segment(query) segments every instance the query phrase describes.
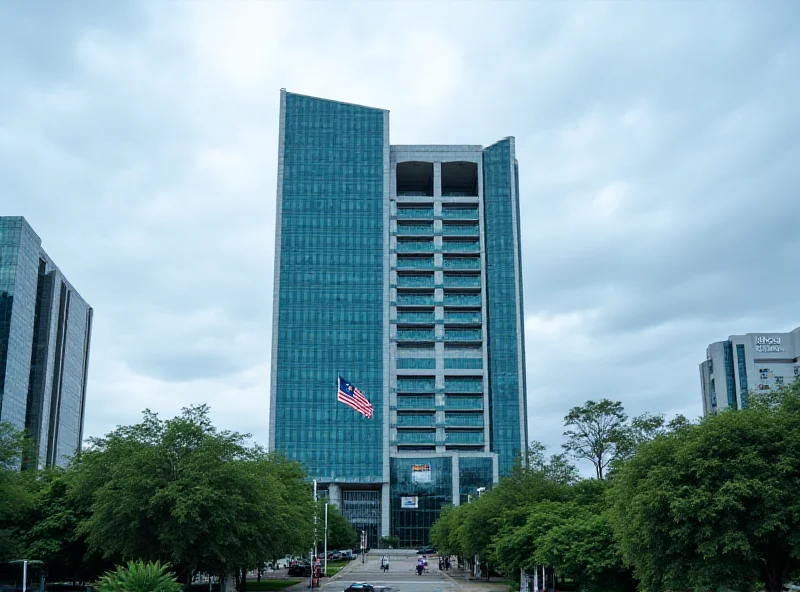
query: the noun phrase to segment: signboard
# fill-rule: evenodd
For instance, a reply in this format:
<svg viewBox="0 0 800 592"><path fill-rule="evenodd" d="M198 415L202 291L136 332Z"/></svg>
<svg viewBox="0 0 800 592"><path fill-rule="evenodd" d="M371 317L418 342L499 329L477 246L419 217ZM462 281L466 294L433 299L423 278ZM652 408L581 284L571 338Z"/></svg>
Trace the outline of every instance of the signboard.
<svg viewBox="0 0 800 592"><path fill-rule="evenodd" d="M755 338L756 352L763 353L776 353L785 352L785 348L781 347L781 337L773 336L756 336Z"/></svg>
<svg viewBox="0 0 800 592"><path fill-rule="evenodd" d="M408 497L401 497L401 509L418 509L418 496L410 496Z"/></svg>
<svg viewBox="0 0 800 592"><path fill-rule="evenodd" d="M432 482L431 474L431 470L430 465L426 464L424 465L412 465L412 483L427 484Z"/></svg>

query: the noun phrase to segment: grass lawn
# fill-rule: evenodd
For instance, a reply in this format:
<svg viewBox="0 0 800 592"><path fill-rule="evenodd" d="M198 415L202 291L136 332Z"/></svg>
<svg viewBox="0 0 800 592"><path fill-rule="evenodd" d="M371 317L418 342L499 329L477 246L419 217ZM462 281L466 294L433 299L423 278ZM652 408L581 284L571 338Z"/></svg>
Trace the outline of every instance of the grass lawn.
<svg viewBox="0 0 800 592"><path fill-rule="evenodd" d="M347 561L338 561L336 562L329 562L327 568L327 576L330 577L337 573L343 568L351 562Z"/></svg>
<svg viewBox="0 0 800 592"><path fill-rule="evenodd" d="M304 580L298 579L288 579L284 580L263 580L259 582L251 580L247 580L247 588L248 592L252 591L256 592L269 591L282 590L299 583Z"/></svg>

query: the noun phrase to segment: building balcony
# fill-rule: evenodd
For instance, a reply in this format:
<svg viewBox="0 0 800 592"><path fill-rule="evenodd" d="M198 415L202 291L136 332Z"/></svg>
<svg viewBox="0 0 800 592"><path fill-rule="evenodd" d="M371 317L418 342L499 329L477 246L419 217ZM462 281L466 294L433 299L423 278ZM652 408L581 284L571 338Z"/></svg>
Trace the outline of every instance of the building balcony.
<svg viewBox="0 0 800 592"><path fill-rule="evenodd" d="M433 207L398 207L397 212L397 220L432 220L434 217Z"/></svg>
<svg viewBox="0 0 800 592"><path fill-rule="evenodd" d="M433 228L433 223L424 224L420 223L410 223L402 222L397 224L396 236L433 236L434 233Z"/></svg>
<svg viewBox="0 0 800 592"><path fill-rule="evenodd" d="M479 220L479 213L477 207L454 207L445 205L442 209L442 218L445 220Z"/></svg>
<svg viewBox="0 0 800 592"><path fill-rule="evenodd" d="M458 410L483 410L483 396L460 396L446 395L445 400L445 411Z"/></svg>
<svg viewBox="0 0 800 592"><path fill-rule="evenodd" d="M445 310L444 315L444 324L481 324L482 322L481 312L479 310L475 311L459 311Z"/></svg>
<svg viewBox="0 0 800 592"><path fill-rule="evenodd" d="M397 324L432 324L435 322L434 313L432 310L428 311L414 311L400 310L397 314Z"/></svg>
<svg viewBox="0 0 800 592"><path fill-rule="evenodd" d="M478 224L463 223L459 224L455 223L445 223L442 227L442 236L446 237L455 236L460 236L479 237L479 228Z"/></svg>
<svg viewBox="0 0 800 592"><path fill-rule="evenodd" d="M427 329L408 329L400 328L397 330L396 341L435 341L435 332L433 328Z"/></svg>
<svg viewBox="0 0 800 592"><path fill-rule="evenodd" d="M480 253L480 242L476 240L443 240L442 251L445 253Z"/></svg>
<svg viewBox="0 0 800 592"><path fill-rule="evenodd" d="M453 270L481 270L481 263L479 257L449 257L445 256L443 260L443 268L446 270L452 269Z"/></svg>
<svg viewBox="0 0 800 592"><path fill-rule="evenodd" d="M419 378L398 378L397 383L397 393L421 393L434 392L435 388L435 379L430 377L423 377Z"/></svg>
<svg viewBox="0 0 800 592"><path fill-rule="evenodd" d="M397 431L396 443L399 445L406 444L436 444L435 435L435 431L431 430L432 431Z"/></svg>
<svg viewBox="0 0 800 592"><path fill-rule="evenodd" d="M433 395L428 396L397 396L397 404L396 406L398 411L431 411L435 410L435 399Z"/></svg>
<svg viewBox="0 0 800 592"><path fill-rule="evenodd" d="M402 257L398 256L397 261L397 270L434 270L434 261L433 257Z"/></svg>
<svg viewBox="0 0 800 592"><path fill-rule="evenodd" d="M461 430L457 431L445 431L445 445L480 445L484 444L484 436L483 431L472 430L468 431Z"/></svg>
<svg viewBox="0 0 800 592"><path fill-rule="evenodd" d="M433 253L435 249L433 240L420 241L398 240L396 247L396 253Z"/></svg>
<svg viewBox="0 0 800 592"><path fill-rule="evenodd" d="M435 426L434 415L429 413L427 414L398 414L397 417L396 427L401 428L434 428Z"/></svg>
<svg viewBox="0 0 800 592"><path fill-rule="evenodd" d="M446 393L450 394L455 393L483 393L483 382L481 377L446 377L444 389Z"/></svg>
<svg viewBox="0 0 800 592"><path fill-rule="evenodd" d="M446 328L444 337L445 341L482 341L482 333L480 328L476 329L454 329Z"/></svg>
<svg viewBox="0 0 800 592"><path fill-rule="evenodd" d="M481 278L479 274L471 275L464 275L448 273L444 273L444 282L443 284L445 288L474 288L481 289Z"/></svg>
<svg viewBox="0 0 800 592"><path fill-rule="evenodd" d="M469 307L481 306L482 303L481 298L481 294L446 293L445 292L443 302L444 306L471 306Z"/></svg>
<svg viewBox="0 0 800 592"><path fill-rule="evenodd" d="M481 413L448 413L445 418L445 422L444 424L446 428L483 428L484 424L484 415Z"/></svg>
<svg viewBox="0 0 800 592"><path fill-rule="evenodd" d="M397 279L397 288L434 288L434 277L432 273L425 274L398 274Z"/></svg>
<svg viewBox="0 0 800 592"><path fill-rule="evenodd" d="M396 306L432 306L435 304L434 295L427 293L405 293L399 292L397 295Z"/></svg>

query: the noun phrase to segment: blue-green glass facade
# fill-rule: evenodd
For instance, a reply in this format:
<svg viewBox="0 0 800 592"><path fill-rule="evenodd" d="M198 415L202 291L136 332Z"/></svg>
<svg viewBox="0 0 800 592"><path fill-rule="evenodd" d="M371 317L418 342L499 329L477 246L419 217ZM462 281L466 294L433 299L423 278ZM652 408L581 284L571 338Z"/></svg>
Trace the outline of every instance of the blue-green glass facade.
<svg viewBox="0 0 800 592"><path fill-rule="evenodd" d="M484 205L488 332L488 346L491 428L491 450L499 454L500 476L509 475L516 459L524 452L523 444L527 431L526 427L524 387L524 343L521 294L522 289L518 199L516 195L517 177L512 140L506 139L484 150L483 166L484 184Z"/></svg>
<svg viewBox="0 0 800 592"><path fill-rule="evenodd" d="M491 458L471 457L462 457L459 460L460 485L459 487L460 503L462 504L470 502L470 496L474 497L480 488L490 489L493 483L493 470Z"/></svg>
<svg viewBox="0 0 800 592"><path fill-rule="evenodd" d="M31 443L31 454L26 459L26 466L64 465L81 448L92 315L92 310L66 280L41 247L41 240L22 217L0 217L0 419L26 432Z"/></svg>
<svg viewBox="0 0 800 592"><path fill-rule="evenodd" d="M384 265L384 219L385 111L292 94L283 93L279 181L279 227L273 355L271 446L302 462L312 477L328 481L381 482L383 471L382 430L384 297L382 288ZM375 406L373 418L367 419L336 400L338 374L353 382Z"/></svg>
<svg viewBox="0 0 800 592"><path fill-rule="evenodd" d="M391 514L392 534L399 537L402 546L420 546L429 544L429 530L438 517L441 508L445 505L453 503L452 480L452 459L448 457L418 457L414 458L392 458L391 463L390 500ZM416 496L417 508L402 508L402 499Z"/></svg>
<svg viewBox="0 0 800 592"><path fill-rule="evenodd" d="M736 397L734 378L733 359L733 349L732 344L729 340L724 343L724 364L727 400L729 410L738 408Z"/></svg>
<svg viewBox="0 0 800 592"><path fill-rule="evenodd" d="M386 111L282 92L281 102L270 428L270 447L302 462L311 477L318 480L334 502L371 537L397 535L403 546L428 544L428 531L444 504L457 503L508 474L525 447L526 432L518 171L511 137L492 146L390 146ZM336 376L340 374L363 391L376 408L369 420L336 400ZM430 465L429 478L409 481L414 465ZM370 502L358 514L349 499ZM417 508L407 498L419 497Z"/></svg>
<svg viewBox="0 0 800 592"><path fill-rule="evenodd" d="M739 385L741 401L741 407L745 410L748 406L748 396L749 390L747 372L747 361L745 353L745 346L742 344L736 344L736 350L739 380Z"/></svg>

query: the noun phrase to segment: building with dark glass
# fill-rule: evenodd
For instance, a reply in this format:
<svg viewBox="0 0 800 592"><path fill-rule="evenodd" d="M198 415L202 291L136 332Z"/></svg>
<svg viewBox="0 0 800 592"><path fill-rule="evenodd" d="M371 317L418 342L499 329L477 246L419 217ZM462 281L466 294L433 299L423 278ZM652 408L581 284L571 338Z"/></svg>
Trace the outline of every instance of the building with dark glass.
<svg viewBox="0 0 800 592"><path fill-rule="evenodd" d="M380 536L398 536L403 547L428 544L428 532L444 504L459 505L508 474L526 447L527 438L518 174L513 137L489 145L390 145L389 111L281 92L278 174L270 422L270 447L302 462L323 491L368 538L368 545L378 545ZM353 383L375 406L370 420L337 401L337 375Z"/></svg>
<svg viewBox="0 0 800 592"><path fill-rule="evenodd" d="M81 448L92 315L92 310L67 280L41 247L41 240L23 217L0 217L0 420L26 432L32 443L32 453L24 462L29 468L63 465Z"/></svg>
<svg viewBox="0 0 800 592"><path fill-rule="evenodd" d="M800 327L788 333L750 333L743 335L731 335L727 340L710 344L706 352L706 360L699 365L704 414L730 409L747 409L750 394L766 393L796 381L800 375Z"/></svg>

